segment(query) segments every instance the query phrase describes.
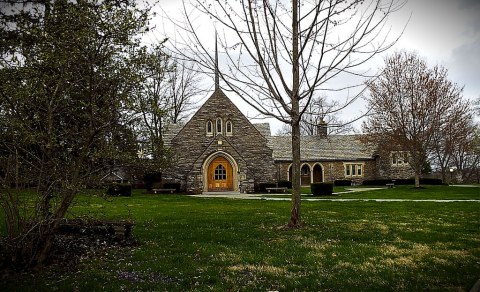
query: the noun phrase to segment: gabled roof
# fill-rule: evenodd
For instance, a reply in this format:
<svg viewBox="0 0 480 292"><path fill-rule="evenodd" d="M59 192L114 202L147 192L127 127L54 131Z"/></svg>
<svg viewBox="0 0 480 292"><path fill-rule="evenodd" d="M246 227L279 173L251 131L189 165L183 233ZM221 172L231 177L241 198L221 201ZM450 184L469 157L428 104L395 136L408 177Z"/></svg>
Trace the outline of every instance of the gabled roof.
<svg viewBox="0 0 480 292"><path fill-rule="evenodd" d="M178 125L176 124L170 125L163 137L164 146L169 147L172 145L172 142L189 123L196 119L196 116L202 114L205 110L205 108L209 107L211 103L219 102L229 108L231 113L242 119L247 123L255 127L253 127L259 134L257 138L264 137L266 138L266 134L270 135L270 124L261 124L260 128L251 123L250 121L238 108L226 95L221 88L216 88L212 94L197 111L193 115L190 120L183 125Z"/></svg>
<svg viewBox="0 0 480 292"><path fill-rule="evenodd" d="M304 161L339 160L345 161L368 160L373 158L374 152L373 148L360 141L360 135L330 135L324 139L318 136L301 136L301 160ZM273 151L273 158L277 161L291 161L292 159L291 136L272 136L267 137L269 146Z"/></svg>
<svg viewBox="0 0 480 292"><path fill-rule="evenodd" d="M312 136L301 136L301 161L349 161L368 160L373 159L375 151L374 147L368 145L360 140L361 135L330 135L325 138L316 135ZM259 134L256 139L263 137L267 140L267 146L273 150L273 159L277 161L292 161L291 144L291 136L272 136L269 123L252 124L240 111L223 92L221 89L217 89L185 125L169 125L167 132L163 135L165 147L172 147L172 142L183 130L186 126L196 119L196 116L205 111L205 109L211 102L221 102L221 104L228 104L230 109L240 117L253 126ZM251 139L251 136L246 139Z"/></svg>

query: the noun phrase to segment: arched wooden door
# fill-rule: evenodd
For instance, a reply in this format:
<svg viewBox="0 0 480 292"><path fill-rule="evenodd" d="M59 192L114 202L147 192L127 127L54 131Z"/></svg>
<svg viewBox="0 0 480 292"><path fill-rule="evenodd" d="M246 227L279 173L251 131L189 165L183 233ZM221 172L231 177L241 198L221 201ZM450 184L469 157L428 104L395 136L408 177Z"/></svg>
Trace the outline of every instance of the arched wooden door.
<svg viewBox="0 0 480 292"><path fill-rule="evenodd" d="M323 182L323 176L322 167L318 164L316 164L313 169L313 182L316 183Z"/></svg>
<svg viewBox="0 0 480 292"><path fill-rule="evenodd" d="M233 170L232 166L228 160L223 157L216 157L210 164L208 168L208 191L234 191L233 184Z"/></svg>

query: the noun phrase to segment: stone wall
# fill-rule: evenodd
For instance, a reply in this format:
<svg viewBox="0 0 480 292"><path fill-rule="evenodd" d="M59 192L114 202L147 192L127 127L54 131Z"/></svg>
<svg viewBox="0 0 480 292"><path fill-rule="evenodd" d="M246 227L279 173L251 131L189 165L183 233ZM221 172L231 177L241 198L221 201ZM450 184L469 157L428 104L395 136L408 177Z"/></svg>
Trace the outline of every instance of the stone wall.
<svg viewBox="0 0 480 292"><path fill-rule="evenodd" d="M346 179L353 180L358 183L360 183L364 180L373 179L377 178L376 160L372 160L354 161L317 161L301 162L301 165L308 165L313 172L313 167L317 164L321 164L323 171L323 182L332 182L336 180L344 180ZM363 176L359 177L346 177L345 172L345 163L358 164L363 164L363 171L362 169ZM280 172L280 180L290 180L288 172L292 162L277 162L277 166Z"/></svg>
<svg viewBox="0 0 480 292"><path fill-rule="evenodd" d="M414 177L414 172L412 168L411 168L409 164L395 165L392 164L391 151L385 151L379 150L379 157L377 161L378 178L387 179L406 179Z"/></svg>
<svg viewBox="0 0 480 292"><path fill-rule="evenodd" d="M391 160L387 157L380 158L378 156L376 159L360 161L324 161L304 162L300 163L309 165L312 171L315 164L320 164L323 169L323 182L332 182L336 180L341 180L350 179L360 184L363 180L380 179L405 179L413 177L414 173L408 164L402 165L392 165ZM345 172L345 164L348 163L363 164L363 177L346 177ZM289 180L288 173L289 167L291 166L291 162L276 162L280 172L280 180Z"/></svg>

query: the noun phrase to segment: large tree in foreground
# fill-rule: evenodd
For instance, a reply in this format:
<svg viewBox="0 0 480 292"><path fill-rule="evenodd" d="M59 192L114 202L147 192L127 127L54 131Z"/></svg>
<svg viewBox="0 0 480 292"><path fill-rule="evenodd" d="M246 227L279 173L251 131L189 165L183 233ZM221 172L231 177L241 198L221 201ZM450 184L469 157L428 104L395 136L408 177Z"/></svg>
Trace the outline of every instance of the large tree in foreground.
<svg viewBox="0 0 480 292"><path fill-rule="evenodd" d="M370 92L368 103L373 112L363 126L364 131L368 134L368 139L373 140L377 145L381 145L386 150L399 150L408 151L408 161L415 174L415 186L420 187L419 180L424 166L428 157L432 150L439 142L436 138L441 131L445 131L442 135L451 135L455 139L453 131L449 133L449 131L469 113L469 106L462 98L462 88L448 80L447 71L444 67L437 66L430 68L416 53L398 52L385 59L385 66L380 76L368 82L367 85Z"/></svg>
<svg viewBox="0 0 480 292"><path fill-rule="evenodd" d="M388 48L392 44L385 40L388 32L382 30L390 14L402 5L395 0L349 1L332 0L326 1L279 0L263 1L254 0L228 1L209 1L200 0L194 1L195 10L207 15L216 22L220 37L221 55L224 65L219 76L228 89L235 93L264 116L276 118L282 122L291 125L293 167L292 180L293 186L291 215L288 227L299 227L301 222L300 209L300 122L313 97L324 90L341 90L350 87L345 84L335 84L335 79L343 74L363 74L355 70L374 56ZM198 32L192 13L185 11L186 21L181 27L190 33L190 39L185 39L185 44L192 49L191 53L184 49L179 50L186 58L193 54L200 65L213 72L215 61Z"/></svg>
<svg viewBox="0 0 480 292"><path fill-rule="evenodd" d="M126 141L133 141L128 122L122 116L122 110L133 89L143 80L138 74L138 67L142 62L139 37L145 29L148 15L145 10L138 9L133 1L106 1L84 0L72 2L65 1L32 1L25 5L12 5L0 13L2 40L0 66L0 152L0 202L4 211L7 228L7 240L2 242L2 254L8 254L12 265L23 267L41 266L49 256L60 222L66 215L77 193L88 184L97 180L100 172L108 169L109 165L137 151L125 146ZM34 187L25 198L25 192L11 187Z"/></svg>

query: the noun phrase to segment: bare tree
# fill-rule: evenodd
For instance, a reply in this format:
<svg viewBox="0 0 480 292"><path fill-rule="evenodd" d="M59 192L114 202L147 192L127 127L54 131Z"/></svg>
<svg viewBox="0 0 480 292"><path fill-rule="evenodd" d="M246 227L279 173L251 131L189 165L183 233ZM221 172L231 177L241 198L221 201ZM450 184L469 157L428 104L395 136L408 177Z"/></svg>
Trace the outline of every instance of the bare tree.
<svg viewBox="0 0 480 292"><path fill-rule="evenodd" d="M142 73L145 77L144 82L137 87L137 91L131 102L131 108L133 116L136 116L136 130L139 135L139 139L143 145L142 154L151 158L155 161L163 157L163 147L162 138L163 124L166 114L165 104L168 79L167 75L170 70L175 70L169 61L170 56L165 51L162 42L160 44L149 49L145 54L147 62L144 64Z"/></svg>
<svg viewBox="0 0 480 292"><path fill-rule="evenodd" d="M146 64L144 65L142 74L147 78L144 81L139 87L136 95L133 100L131 109L136 118L137 129L142 144L144 144L144 155L152 158L151 162L156 166L160 166L163 162L165 155L163 147L163 134L170 123L180 123L186 119L191 111L195 108L193 101L195 97L201 95L204 91L200 85L201 79L195 63L179 59L172 56L164 47L162 42L146 52Z"/></svg>
<svg viewBox="0 0 480 292"><path fill-rule="evenodd" d="M338 114L341 109L338 102L334 101L329 103L324 96L321 97L315 97L311 100L310 104L302 116L300 124L302 136L310 136L319 134L318 132L321 127L326 127L327 135L338 134L346 134L354 131L354 130L350 123L344 122L339 118ZM275 135L280 136L290 136L292 132L291 125L287 124L282 124L282 128L278 129Z"/></svg>
<svg viewBox="0 0 480 292"><path fill-rule="evenodd" d="M480 97L478 97L475 102L474 104L477 115L479 115L480 117Z"/></svg>
<svg viewBox="0 0 480 292"><path fill-rule="evenodd" d="M478 169L480 165L480 135L477 129L476 132L474 127L468 127L469 131L470 132L466 132L456 144L452 151L452 165L454 165L458 174L458 178L460 182L464 180L472 180L475 174L477 177L478 182Z"/></svg>
<svg viewBox="0 0 480 292"><path fill-rule="evenodd" d="M371 1L341 1L337 0L323 1L303 1L299 0L285 1L208 1L198 0L193 3L195 10L208 16L215 21L220 32L222 56L226 64L219 74L227 89L234 92L265 117L273 117L292 127L293 186L291 215L288 227L297 227L301 225L300 205L300 121L314 95L322 91L347 89L347 85L332 86L333 81L342 74L362 74L354 70L377 54L389 48L393 43L388 41L388 33L383 28L390 14L404 4L396 0L390 1L375 0ZM197 31L192 13L185 7L185 22L179 26L188 33L183 42L193 49L186 53L184 46L180 51L187 58L192 55L204 70L214 72L215 61Z"/></svg>
<svg viewBox="0 0 480 292"><path fill-rule="evenodd" d="M464 167L468 168L465 164L470 159L464 159L472 152L475 139L475 130L476 128L473 119L472 111L466 102L460 102L455 108L451 110L449 115L445 117L443 121L434 133L433 135L432 156L433 154L435 164L440 167L443 182L447 180L446 172L456 163L456 167L460 172Z"/></svg>
<svg viewBox="0 0 480 292"><path fill-rule="evenodd" d="M448 127L449 117L453 116L458 112L465 113L469 106L462 99L462 89L447 79L447 69L437 66L429 69L425 61L419 58L418 54L405 52L398 52L385 59L385 66L380 77L367 82L370 95L368 102L373 112L363 126L369 138L385 149L398 150L394 147L399 147L403 150L409 152L409 162L415 174L415 186L419 188L419 180L428 155L436 143L435 138L442 127Z"/></svg>
<svg viewBox="0 0 480 292"><path fill-rule="evenodd" d="M198 71L196 63L184 60L178 59L174 59L174 69L168 73L168 81L170 86L167 90L167 109L168 121L173 124L184 122L192 111L196 108L196 104L194 102L195 97L201 96L206 92L201 86L202 78Z"/></svg>
<svg viewBox="0 0 480 292"><path fill-rule="evenodd" d="M328 134L345 134L353 131L353 128L350 123L346 123L339 118L338 114L344 107L340 106L338 101L329 102L325 96L318 97L314 97L306 108L301 120L301 135L316 135L319 127L322 124L327 127Z"/></svg>

